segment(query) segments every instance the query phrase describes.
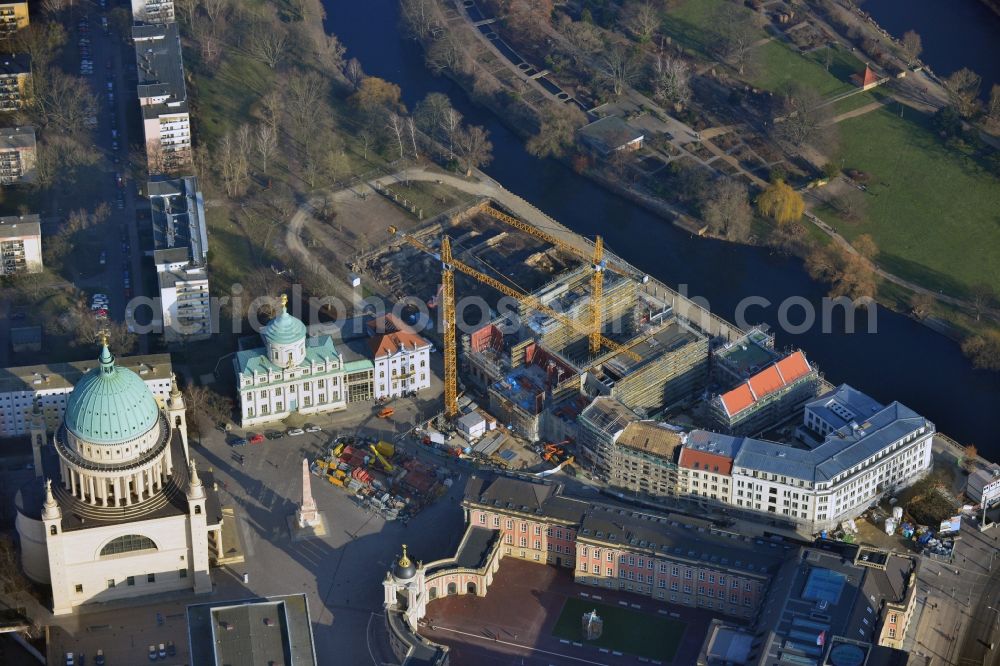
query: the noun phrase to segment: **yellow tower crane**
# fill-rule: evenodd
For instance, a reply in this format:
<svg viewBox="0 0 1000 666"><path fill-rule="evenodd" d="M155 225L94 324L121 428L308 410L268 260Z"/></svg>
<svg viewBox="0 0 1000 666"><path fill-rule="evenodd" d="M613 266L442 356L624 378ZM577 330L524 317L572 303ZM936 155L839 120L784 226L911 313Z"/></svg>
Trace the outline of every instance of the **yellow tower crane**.
<svg viewBox="0 0 1000 666"><path fill-rule="evenodd" d="M589 335L591 329L585 324L580 323L545 305L536 297L521 293L494 278L484 274L452 257L450 240L447 235L442 236L440 254L421 241L407 234L400 233L396 227L390 226L388 231L422 252L439 257L442 264L442 289L441 300L444 347L445 395L444 413L446 418L451 419L458 415L457 396L457 348L455 332L456 316L454 290L454 271L457 270L534 310L544 313L563 323ZM630 349L635 343L622 345L598 333L600 345L627 354L637 361L642 358Z"/></svg>
<svg viewBox="0 0 1000 666"><path fill-rule="evenodd" d="M589 352L592 358L598 355L602 346L602 315L603 281L605 268L610 268L620 274L644 280L646 276L635 276L633 272L613 264L607 265L604 258L603 238L599 235L595 237L592 256L588 256L583 250L495 208L487 201L480 205L480 211L521 231L583 259L590 260L592 269L590 309Z"/></svg>

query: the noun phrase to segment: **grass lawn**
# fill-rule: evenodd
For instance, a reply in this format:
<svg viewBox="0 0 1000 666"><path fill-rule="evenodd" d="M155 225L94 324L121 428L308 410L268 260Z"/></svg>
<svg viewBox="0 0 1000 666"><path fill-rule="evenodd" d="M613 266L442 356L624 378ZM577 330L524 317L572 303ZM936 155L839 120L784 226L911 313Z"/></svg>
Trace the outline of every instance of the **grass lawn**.
<svg viewBox="0 0 1000 666"><path fill-rule="evenodd" d="M866 92L862 92L840 100L831 104L831 111L833 116L835 116L852 111L880 100L870 91Z"/></svg>
<svg viewBox="0 0 1000 666"><path fill-rule="evenodd" d="M849 78L851 74L863 69L863 64L850 53L840 49L834 49L832 61L828 72L824 63L826 49L820 49L803 55L794 50L785 43L777 40L773 40L756 48L753 72L748 78L748 82L758 88L772 91L776 91L793 82L814 90L824 98L847 91L855 87Z"/></svg>
<svg viewBox="0 0 1000 666"><path fill-rule="evenodd" d="M713 25L715 15L723 5L728 4L729 0L684 0L680 5L664 13L661 31L685 48L696 52L705 57L710 57L717 39ZM765 36L762 30L761 37Z"/></svg>
<svg viewBox="0 0 1000 666"><path fill-rule="evenodd" d="M1000 279L1000 181L980 166L975 155L967 155L942 144L929 127L929 118L910 109L900 119L897 105L840 122L841 157L845 169L859 169L871 176L867 201L867 220L860 223L844 222L828 209L819 213L849 239L869 232L882 250L876 261L888 270L925 286L962 296L975 284L999 285Z"/></svg>
<svg viewBox="0 0 1000 666"><path fill-rule="evenodd" d="M192 113L198 125L198 136L201 143L211 145L233 128L246 121L251 106L271 88L274 71L261 62L234 51L227 54L210 78L194 75L194 95L196 106Z"/></svg>
<svg viewBox="0 0 1000 666"><path fill-rule="evenodd" d="M610 606L579 599L569 598L566 602L553 630L554 636L575 641L582 641L581 623L583 614L595 609L604 622L602 636L589 644L647 658L669 662L673 660L685 628L685 623L676 620L640 613L616 606Z"/></svg>

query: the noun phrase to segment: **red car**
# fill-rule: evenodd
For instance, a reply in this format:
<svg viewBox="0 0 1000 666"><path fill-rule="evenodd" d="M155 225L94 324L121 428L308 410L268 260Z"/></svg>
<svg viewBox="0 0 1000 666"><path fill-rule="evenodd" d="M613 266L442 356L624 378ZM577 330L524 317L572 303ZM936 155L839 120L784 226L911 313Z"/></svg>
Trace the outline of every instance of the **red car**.
<svg viewBox="0 0 1000 666"><path fill-rule="evenodd" d="M247 439L250 444L257 444L262 443L265 439L264 435L259 433L252 433Z"/></svg>

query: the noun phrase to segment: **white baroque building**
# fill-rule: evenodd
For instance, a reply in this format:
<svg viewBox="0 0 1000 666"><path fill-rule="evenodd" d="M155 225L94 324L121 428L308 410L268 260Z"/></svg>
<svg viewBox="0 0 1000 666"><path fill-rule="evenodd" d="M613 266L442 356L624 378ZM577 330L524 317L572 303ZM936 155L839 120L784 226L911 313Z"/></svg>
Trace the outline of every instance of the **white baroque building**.
<svg viewBox="0 0 1000 666"><path fill-rule="evenodd" d="M242 428L281 420L293 414L317 414L345 409L348 403L371 399L373 366L369 359L346 361L327 335L307 337L306 325L287 311L287 298L283 295L280 314L265 326L261 334L266 347L237 352L234 362L237 377Z"/></svg>
<svg viewBox="0 0 1000 666"><path fill-rule="evenodd" d="M430 369L429 364L431 343L416 333L401 330L394 332L389 332L373 337L369 340L374 362L374 391L376 399L400 397L411 391L418 391L430 387Z"/></svg>
<svg viewBox="0 0 1000 666"><path fill-rule="evenodd" d="M51 585L54 615L68 614L85 604L180 590L208 593L212 590L209 568L210 552L220 552L222 516L214 493L202 483L188 449L184 400L175 383L167 400L158 402L145 382L135 373L119 366L105 343L96 366L79 380L67 401L64 420L49 441L41 408L35 411L30 433L37 474L41 477L18 491L16 523L25 573L36 582Z"/></svg>

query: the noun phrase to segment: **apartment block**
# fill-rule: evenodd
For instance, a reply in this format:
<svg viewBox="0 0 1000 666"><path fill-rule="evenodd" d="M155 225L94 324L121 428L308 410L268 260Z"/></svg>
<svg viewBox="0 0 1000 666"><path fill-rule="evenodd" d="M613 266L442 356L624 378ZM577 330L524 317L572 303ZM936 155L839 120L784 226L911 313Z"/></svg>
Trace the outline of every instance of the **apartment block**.
<svg viewBox="0 0 1000 666"><path fill-rule="evenodd" d="M34 127L0 128L0 185L19 184L27 184L34 183L37 178L37 151Z"/></svg>
<svg viewBox="0 0 1000 666"><path fill-rule="evenodd" d="M608 397L597 397L582 412L578 420L577 454L601 479L608 480L611 475L611 463L615 442L628 425L639 420L638 416L626 406L616 399Z"/></svg>
<svg viewBox="0 0 1000 666"><path fill-rule="evenodd" d="M173 179L160 178L147 183L147 193L150 201L153 244L152 255L157 272L160 302L160 317L165 338L168 342L205 339L212 333L212 316L207 268L208 242L203 199L195 177Z"/></svg>
<svg viewBox="0 0 1000 666"><path fill-rule="evenodd" d="M0 111L7 112L15 111L24 108L30 100L32 75L30 55L21 53L3 56L0 60Z"/></svg>
<svg viewBox="0 0 1000 666"><path fill-rule="evenodd" d="M28 27L30 21L28 4L27 0L23 0L18 2L0 2L0 38L10 38L18 31Z"/></svg>
<svg viewBox="0 0 1000 666"><path fill-rule="evenodd" d="M155 174L172 174L185 169L191 162L191 129L179 32L177 23L135 25L132 30L139 78L137 92L141 108L149 171Z"/></svg>
<svg viewBox="0 0 1000 666"><path fill-rule="evenodd" d="M29 435L32 410L36 399L41 407L48 431L54 431L62 424L67 398L84 374L99 365L96 359L68 363L49 363L40 365L5 368L0 379L0 437L13 437ZM169 354L153 354L117 358L115 363L136 373L146 384L158 402L165 402L170 394L172 366Z"/></svg>
<svg viewBox="0 0 1000 666"><path fill-rule="evenodd" d="M159 24L171 23L175 21L175 17L174 4L173 0L131 0L131 5L133 20L136 23Z"/></svg>
<svg viewBox="0 0 1000 666"><path fill-rule="evenodd" d="M7 275L33 273L37 273L43 270L40 223L38 214L33 215L0 217L0 275Z"/></svg>

